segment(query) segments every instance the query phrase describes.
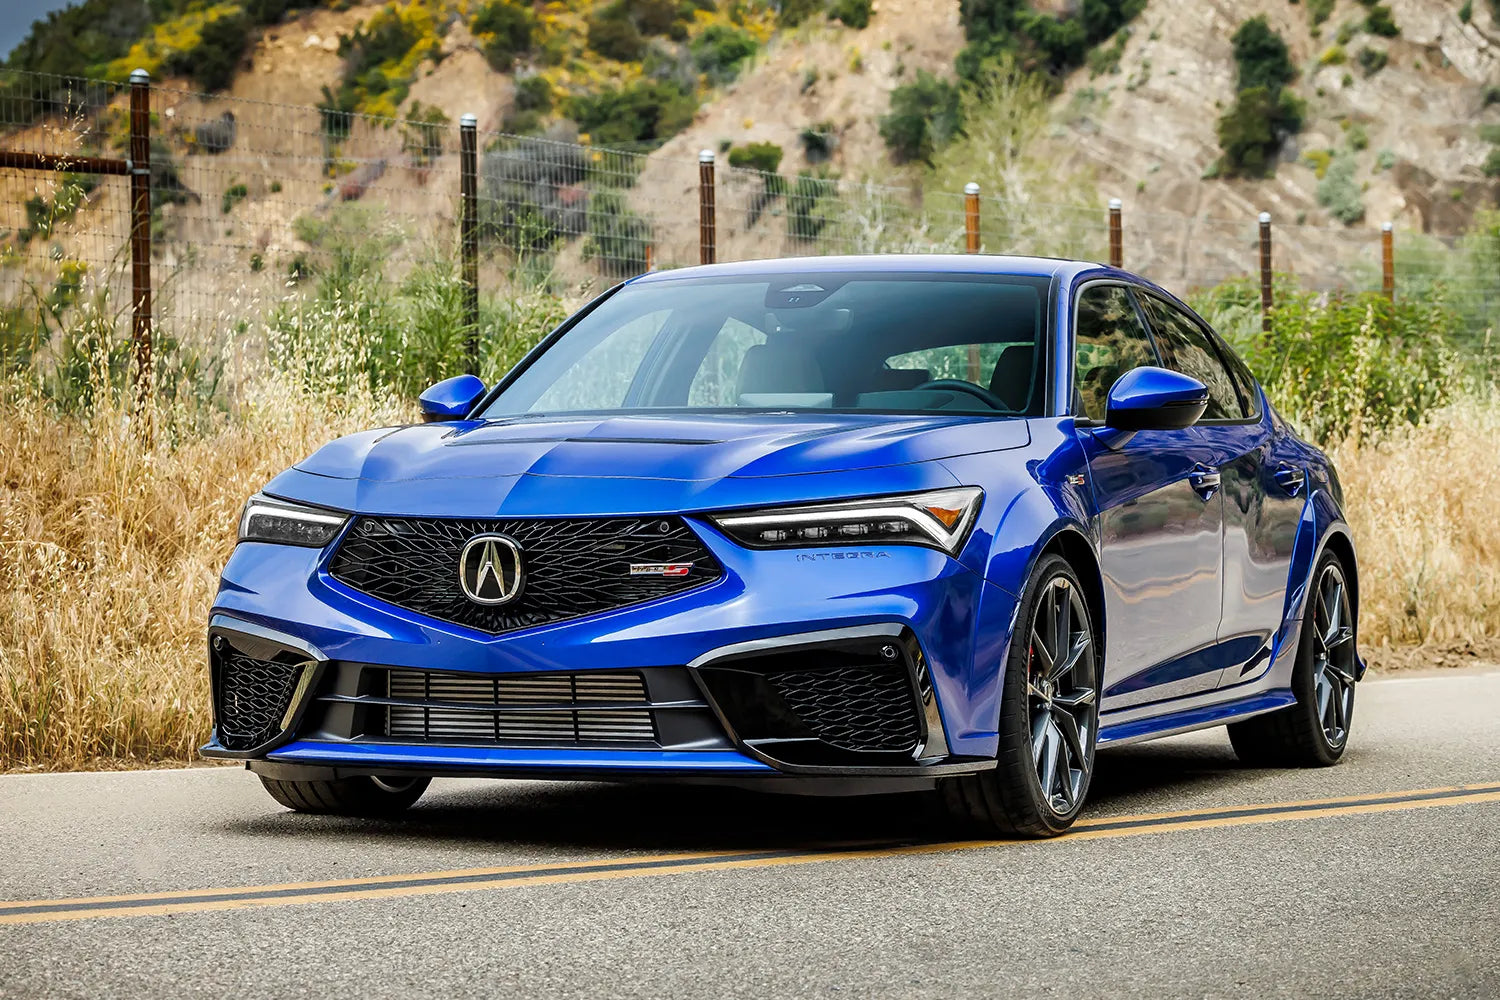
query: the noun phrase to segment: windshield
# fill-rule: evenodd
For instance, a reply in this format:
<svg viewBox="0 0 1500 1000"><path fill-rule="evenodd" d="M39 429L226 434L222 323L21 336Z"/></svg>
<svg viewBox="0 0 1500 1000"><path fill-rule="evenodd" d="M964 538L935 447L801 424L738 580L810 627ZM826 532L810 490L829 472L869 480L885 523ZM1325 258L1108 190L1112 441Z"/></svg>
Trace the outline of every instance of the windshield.
<svg viewBox="0 0 1500 1000"><path fill-rule="evenodd" d="M670 280L629 285L595 308L525 369L480 414L491 419L522 415L674 410L849 410L912 413L944 411L1010 416L1037 415L1043 411L1045 352L1042 347L1050 279L1029 277L938 274L804 273Z"/></svg>

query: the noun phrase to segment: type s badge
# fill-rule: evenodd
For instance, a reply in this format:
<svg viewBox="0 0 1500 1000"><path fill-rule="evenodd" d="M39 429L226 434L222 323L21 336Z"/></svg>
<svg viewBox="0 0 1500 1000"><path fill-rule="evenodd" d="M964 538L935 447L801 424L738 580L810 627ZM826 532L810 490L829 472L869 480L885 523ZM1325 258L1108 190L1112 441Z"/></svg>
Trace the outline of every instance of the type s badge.
<svg viewBox="0 0 1500 1000"><path fill-rule="evenodd" d="M686 577L693 568L694 563L690 562L683 563L630 563L628 569L628 576L654 576L672 578Z"/></svg>

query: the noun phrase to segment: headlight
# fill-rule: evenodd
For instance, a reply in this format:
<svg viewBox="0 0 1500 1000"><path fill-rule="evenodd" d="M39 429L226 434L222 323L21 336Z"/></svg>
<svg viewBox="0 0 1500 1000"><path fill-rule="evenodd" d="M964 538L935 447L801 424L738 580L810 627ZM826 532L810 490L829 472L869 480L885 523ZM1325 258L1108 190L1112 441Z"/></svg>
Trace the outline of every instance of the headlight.
<svg viewBox="0 0 1500 1000"><path fill-rule="evenodd" d="M984 493L979 487L963 487L923 493L754 511L710 517L712 522L737 542L749 548L787 548L830 545L871 544L906 544L938 548L952 555L959 551L973 524Z"/></svg>
<svg viewBox="0 0 1500 1000"><path fill-rule="evenodd" d="M257 541L313 547L323 547L335 537L348 519L348 515L273 499L257 494L246 503L240 519L238 541Z"/></svg>

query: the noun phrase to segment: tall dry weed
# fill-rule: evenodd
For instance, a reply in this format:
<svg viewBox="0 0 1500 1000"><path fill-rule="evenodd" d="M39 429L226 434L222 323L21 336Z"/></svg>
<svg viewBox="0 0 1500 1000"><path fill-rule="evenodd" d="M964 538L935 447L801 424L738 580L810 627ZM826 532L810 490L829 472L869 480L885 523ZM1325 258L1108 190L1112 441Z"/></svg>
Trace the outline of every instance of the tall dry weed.
<svg viewBox="0 0 1500 1000"><path fill-rule="evenodd" d="M162 428L156 447L144 447L125 407L104 388L88 417L61 416L23 382L0 388L0 770L32 767L65 768L189 759L208 731L209 715L202 636L219 569L234 545L236 515L244 499L277 472L337 434L409 418L407 406L357 388L335 395L314 391L284 376L269 376L246 387L236 417L195 415L192 434L165 433L185 416L164 406L148 416Z"/></svg>
<svg viewBox="0 0 1500 1000"><path fill-rule="evenodd" d="M1500 444L1500 400L1489 396L1465 398L1431 413L1419 426L1399 426L1376 437L1338 445L1330 449L1341 475L1358 553L1361 587L1361 642L1367 649L1406 644L1437 646L1460 644L1487 645L1500 635L1500 516L1494 508L1500 493L1500 470L1494 455Z"/></svg>

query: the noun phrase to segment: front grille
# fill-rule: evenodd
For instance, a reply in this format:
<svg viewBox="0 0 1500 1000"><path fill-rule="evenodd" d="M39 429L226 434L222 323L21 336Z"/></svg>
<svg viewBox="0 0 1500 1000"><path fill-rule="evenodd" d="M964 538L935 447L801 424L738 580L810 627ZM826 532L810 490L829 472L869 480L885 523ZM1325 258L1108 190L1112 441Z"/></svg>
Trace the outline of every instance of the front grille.
<svg viewBox="0 0 1500 1000"><path fill-rule="evenodd" d="M722 570L689 528L678 518L534 519L502 520L358 517L333 556L330 571L336 579L361 592L427 616L496 634L614 609L674 594L718 579ZM464 546L475 534L501 533L517 541L522 551L525 584L519 597L503 606L477 604L464 594L459 579L459 557ZM631 565L692 564L683 576L631 575Z"/></svg>
<svg viewBox="0 0 1500 1000"><path fill-rule="evenodd" d="M503 743L513 741L544 742L551 745L655 741L656 731L642 674L625 671L499 675L485 676L393 669L389 671L388 697L404 703L387 706L385 735L402 739L447 743Z"/></svg>
<svg viewBox="0 0 1500 1000"><path fill-rule="evenodd" d="M237 751L251 750L273 740L282 730L281 723L287 712L305 665L255 659L227 646L219 655L219 681L217 687L216 721L220 743L227 749Z"/></svg>
<svg viewBox="0 0 1500 1000"><path fill-rule="evenodd" d="M868 751L906 751L914 748L920 737L920 727L906 667L898 663L853 664L832 667L769 672L766 679L800 720L822 741L845 750Z"/></svg>

